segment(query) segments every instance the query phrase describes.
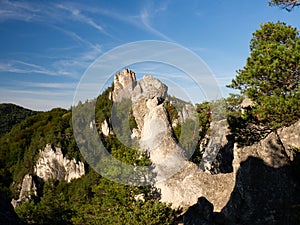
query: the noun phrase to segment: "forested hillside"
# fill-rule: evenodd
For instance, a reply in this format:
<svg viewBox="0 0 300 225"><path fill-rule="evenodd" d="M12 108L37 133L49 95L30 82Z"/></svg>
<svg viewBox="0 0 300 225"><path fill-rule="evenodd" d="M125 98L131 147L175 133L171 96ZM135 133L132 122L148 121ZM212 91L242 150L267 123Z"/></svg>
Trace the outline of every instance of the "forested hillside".
<svg viewBox="0 0 300 225"><path fill-rule="evenodd" d="M51 180L46 181L38 180L38 197L20 204L15 210L22 221L28 224L151 224L173 224L176 218L176 212L166 205L158 201L158 193L156 189L150 186L136 187L117 184L102 177L86 164L86 175L81 178L71 182ZM41 112L22 121L0 139L0 184L3 201L8 204L8 198L17 198L21 182L25 174L34 174L34 167L39 151L43 149L47 143L60 147L67 158L74 159L85 162L80 153L73 137L72 124L72 111L58 108L47 112ZM140 164L149 163L146 158L142 160L135 150L122 145L114 136L109 136L104 140L112 155L125 162L133 164L139 162ZM108 95L109 89L98 97L96 112L97 123L102 121L110 115L106 112L111 105ZM12 214L7 211L2 214L9 218L0 222L0 224L12 224L16 221ZM142 196L138 201L135 196ZM7 205L2 208L12 207Z"/></svg>
<svg viewBox="0 0 300 225"><path fill-rule="evenodd" d="M28 117L36 114L37 112L27 109L23 108L23 107L12 104L4 103L0 105L0 137L2 136L9 131L10 131L13 126L17 124L23 120Z"/></svg>

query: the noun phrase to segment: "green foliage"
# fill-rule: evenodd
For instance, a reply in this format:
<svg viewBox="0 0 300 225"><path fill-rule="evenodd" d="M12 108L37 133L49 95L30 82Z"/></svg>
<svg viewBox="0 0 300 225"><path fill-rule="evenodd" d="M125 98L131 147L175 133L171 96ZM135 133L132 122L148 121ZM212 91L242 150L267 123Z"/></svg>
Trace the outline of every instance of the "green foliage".
<svg viewBox="0 0 300 225"><path fill-rule="evenodd" d="M40 201L36 204L32 201L27 201L23 202L20 206L15 209L19 217L24 221L29 224L51 225L54 224L62 225L73 224L69 222L73 213L69 207L65 197L63 193L57 191L57 187L55 185L52 181L48 181L44 186L43 192L44 190L43 196Z"/></svg>
<svg viewBox="0 0 300 225"><path fill-rule="evenodd" d="M85 224L89 225L100 224L137 224L174 224L176 212L166 205L158 201L148 190L144 192L138 188L117 184L102 178L100 183L92 188L92 197L88 199L84 205L79 205L76 211L76 215L72 219L73 224ZM145 201L135 200L134 196L142 193L145 197Z"/></svg>
<svg viewBox="0 0 300 225"><path fill-rule="evenodd" d="M208 132L210 126L211 118L211 107L209 102L204 102L200 104L196 104L196 110L199 123L199 137L197 145L193 150L195 150L190 158L190 162L191 161L198 165L200 164L203 155L203 151L200 149L200 145L201 141L205 136Z"/></svg>
<svg viewBox="0 0 300 225"><path fill-rule="evenodd" d="M186 119L182 124L178 123L173 129L174 137L177 139L181 146L186 152L188 157L190 157L190 161L195 162L193 163L199 164L202 158L203 153L200 149L199 144L200 146L200 141L204 138L208 131L210 126L211 118L211 103L207 102L204 102L200 104L196 104L196 117L198 121L194 121L193 119ZM177 120L177 123L179 118L178 109L182 109L187 103L176 98L171 96L167 96L170 100L164 102L164 106L167 112L169 119L171 125ZM170 102L175 102L173 104Z"/></svg>
<svg viewBox="0 0 300 225"><path fill-rule="evenodd" d="M296 7L300 6L300 1L296 0L271 0L270 2L269 0L269 5L272 6L278 6L290 12L291 11Z"/></svg>
<svg viewBox="0 0 300 225"><path fill-rule="evenodd" d="M150 161L145 153L138 150L138 145L131 147L126 146L113 136L111 136L107 138L107 140L110 144L107 149L110 151L111 155L125 163L133 165L141 166L145 166L150 165Z"/></svg>
<svg viewBox="0 0 300 225"><path fill-rule="evenodd" d="M110 100L110 96L113 90L113 86L112 86L108 88L100 95L99 95L96 101L95 112L96 124L100 125L103 121L111 116L111 112L113 104L113 102L114 101Z"/></svg>
<svg viewBox="0 0 300 225"><path fill-rule="evenodd" d="M13 104L0 104L0 116L1 114L0 121L0 137L1 137L6 133L10 131L13 126L19 123L25 119L26 118L33 115L39 113Z"/></svg>
<svg viewBox="0 0 300 225"><path fill-rule="evenodd" d="M227 121L229 125L232 134L235 138L235 142L240 146L249 146L263 139L271 132L272 132L272 129L268 128L255 117L252 116L252 114L247 112L243 113L239 112L235 112L228 115Z"/></svg>
<svg viewBox="0 0 300 225"><path fill-rule="evenodd" d="M123 185L110 181L96 173L90 166L86 165L86 175L69 183L65 181L50 181L37 183L39 198L24 202L15 209L19 217L28 224L147 224L174 224L177 214L171 207L158 201L159 192L151 186L136 187ZM80 153L73 135L72 119L86 135L77 137L77 142L84 143L86 137L96 138L92 134L98 133L96 129L92 129L90 125L93 107L96 103L95 114L95 122L98 127L104 120L111 117L112 102L108 97L112 89L108 88L96 101L87 101L76 106L76 116L72 118L72 112L62 109L54 109L50 111L37 114L24 120L0 139L0 180L1 190L7 192L11 197L18 198L17 188L25 174L33 174L33 169L39 150L44 148L47 143L62 147L62 151L67 157L82 160L87 159L94 160L96 166L100 159L97 146L86 146L90 151L84 152L84 159ZM122 144L115 135L104 137L100 135L96 137L101 138L107 150L117 159L125 163L138 166L148 166L151 162L146 154L137 150L138 146L133 142L129 147ZM121 135L125 132L121 129L131 130L137 126L131 110L128 106L130 102L124 101L119 106L122 110L117 110L116 114L121 123L120 130ZM144 196L144 201L134 199L138 195ZM121 119L126 117L125 122ZM126 171L121 172L123 176ZM110 171L116 173L120 171Z"/></svg>
<svg viewBox="0 0 300 225"><path fill-rule="evenodd" d="M165 101L164 104L164 108L166 109L168 117L170 118L168 118L169 120L171 125L175 120L177 120L179 117L178 112L175 106L168 101Z"/></svg>
<svg viewBox="0 0 300 225"><path fill-rule="evenodd" d="M253 115L251 107L244 109L241 108L241 104L244 99L244 97L240 95L235 94L231 94L226 100L227 104L227 122L234 138L236 143L240 146L248 146L253 144L259 141L267 136L272 130L258 119L257 117Z"/></svg>
<svg viewBox="0 0 300 225"><path fill-rule="evenodd" d="M126 99L124 98L119 102L115 102L112 109L112 114L111 119L114 132L116 134L118 139L127 146L132 146L132 142L131 135L133 128L137 128L137 124L133 115L132 110L132 103L130 99Z"/></svg>
<svg viewBox="0 0 300 225"><path fill-rule="evenodd" d="M101 177L92 170L90 170L87 175L71 183L61 182L45 182L43 195L38 203L31 201L26 201L16 208L17 213L21 219L29 224L102 224L169 224L173 224L177 215L176 211L171 209L168 205L159 202L157 198L157 191L149 186L143 187L135 187L118 184ZM135 199L135 195L144 195L144 201Z"/></svg>
<svg viewBox="0 0 300 225"><path fill-rule="evenodd" d="M256 31L253 35L250 45L251 54L244 68L238 71L236 77L228 87L240 89L242 95L247 96L256 103L251 112L252 116L256 118L270 128L275 129L284 126L288 126L300 118L300 100L300 90L299 81L300 77L299 73L300 69L300 40L299 35L296 29L283 23L278 22L274 23L269 22L265 24L261 25L261 29Z"/></svg>
<svg viewBox="0 0 300 225"><path fill-rule="evenodd" d="M199 126L200 130L199 129L200 135L200 137L203 138L207 132L210 126L211 118L211 110L210 103L208 102L204 102L200 104L196 104L196 109L198 117L199 122Z"/></svg>

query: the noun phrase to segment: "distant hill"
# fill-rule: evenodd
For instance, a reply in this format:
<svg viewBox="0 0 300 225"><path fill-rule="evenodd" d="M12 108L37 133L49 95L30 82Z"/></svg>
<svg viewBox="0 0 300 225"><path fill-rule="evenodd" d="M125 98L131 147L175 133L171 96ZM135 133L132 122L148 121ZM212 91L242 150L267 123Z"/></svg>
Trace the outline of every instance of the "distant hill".
<svg viewBox="0 0 300 225"><path fill-rule="evenodd" d="M0 104L0 137L2 136L6 133L10 131L13 126L19 123L26 118L33 115L37 114L39 112L34 111L24 108L23 107L8 103L3 103L5 104Z"/></svg>

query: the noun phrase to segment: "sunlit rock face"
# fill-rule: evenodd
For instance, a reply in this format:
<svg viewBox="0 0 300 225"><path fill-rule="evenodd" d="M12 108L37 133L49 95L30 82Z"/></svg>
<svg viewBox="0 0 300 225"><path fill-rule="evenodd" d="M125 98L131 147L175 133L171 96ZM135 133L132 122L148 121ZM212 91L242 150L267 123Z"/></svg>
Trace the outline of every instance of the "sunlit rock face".
<svg viewBox="0 0 300 225"><path fill-rule="evenodd" d="M234 146L234 139L227 139L230 134L226 122L211 124L212 133L207 137L211 143L212 149L211 153L207 150L205 157L208 159L212 156L223 159L216 150L215 146L221 151L226 150L230 157L228 168L224 173L223 165L215 161L211 164L204 164L204 171L200 170L198 166L188 161L184 151L174 138L172 131L172 125L168 119L168 115L163 105L167 95L167 86L154 77L145 76L138 82L132 78L131 72L126 71L118 74L116 83L127 79L127 88L123 94L122 86L118 85L117 94L131 99L132 105L132 113L137 123L138 128L134 130L132 135L139 140L140 149L149 152L151 162L155 168L156 178L155 186L160 192L161 201L172 204L172 208L180 208L185 212L191 205L199 204L199 197L203 197L213 205L213 211L222 213L226 218L232 216L238 219L240 215L234 215L234 210L246 208L255 209L255 194L246 186L262 183L268 178L250 174L260 174L255 168L275 168L270 177L276 177L273 182L274 186L283 191L286 186L287 190L293 185L286 185L289 175L285 175L285 170L280 170L293 162L294 156L293 149L300 148L300 140L299 136L300 122L290 127L279 129L276 133L272 133L258 143L245 147ZM179 113L179 122L182 123L186 118L193 119L192 106L184 106ZM262 189L261 193L267 197L269 192L278 193L279 199L281 194L274 189L255 186L253 190ZM253 217L245 212L240 212L248 219ZM287 178L280 181L279 177ZM282 171L277 174L277 169ZM128 78L120 78L125 75ZM273 208L268 204L269 209Z"/></svg>
<svg viewBox="0 0 300 225"><path fill-rule="evenodd" d="M107 119L106 119L102 122L101 127L101 132L104 134L102 135L108 136L111 132L111 130Z"/></svg>
<svg viewBox="0 0 300 225"><path fill-rule="evenodd" d="M52 147L49 143L42 152L40 151L39 157L36 163L35 169L35 173L37 176L45 181L49 179L58 180L64 180L68 182L74 179L80 178L85 174L84 163L82 162L78 162L74 159L70 160L63 156L61 149L57 147L52 148Z"/></svg>
<svg viewBox="0 0 300 225"><path fill-rule="evenodd" d="M23 201L30 199L31 199L37 196L37 189L36 184L32 176L33 175L26 174L23 179L21 186L21 190L20 191L18 200L12 199L11 204L12 202L13 207L15 207Z"/></svg>
<svg viewBox="0 0 300 225"><path fill-rule="evenodd" d="M133 90L131 99L132 103L133 116L134 116L138 126L139 130L142 131L143 129L144 123L144 119L146 115L150 110L163 102L166 97L167 93L167 86L154 77L145 75L137 84Z"/></svg>
<svg viewBox="0 0 300 225"><path fill-rule="evenodd" d="M130 98L131 93L135 85L136 81L136 76L134 72L129 69L126 68L122 70L122 71L115 75L113 85L114 85L114 89L112 93L112 100L115 101L119 101L124 97ZM123 91L122 92L122 93L119 92Z"/></svg>
<svg viewBox="0 0 300 225"><path fill-rule="evenodd" d="M55 180L64 180L70 183L73 179L77 179L85 175L85 170L83 162L76 162L76 159L71 160L67 159L62 153L61 148L53 147L48 143L43 151L40 151L36 164L34 168L34 175L26 174L23 179L20 188L19 198L11 200L11 204L15 207L22 202L31 199L38 197L38 193L37 185L41 180L46 181L50 179Z"/></svg>
<svg viewBox="0 0 300 225"><path fill-rule="evenodd" d="M146 75L138 82L133 78L132 73L128 70L124 70L115 76L114 84L117 84L115 93L119 95L114 94L117 101L131 96L132 108L132 113L135 118L138 128L134 130L133 136L138 137L140 149L149 153L151 161L155 169L156 179L155 186L160 190L162 202L172 203L172 207L186 209L197 202L199 196L205 196L214 204L216 210L220 210L226 203L229 200L230 194L234 186L234 181L233 174L222 174L213 176L200 170L196 165L188 161L185 151L178 143L174 137L172 128L166 111L163 104L167 96L168 87L159 80L151 76ZM179 117L181 123L187 119L195 119L194 108L191 104L187 104L181 109L176 109L180 112ZM121 86L119 81L125 81Z"/></svg>

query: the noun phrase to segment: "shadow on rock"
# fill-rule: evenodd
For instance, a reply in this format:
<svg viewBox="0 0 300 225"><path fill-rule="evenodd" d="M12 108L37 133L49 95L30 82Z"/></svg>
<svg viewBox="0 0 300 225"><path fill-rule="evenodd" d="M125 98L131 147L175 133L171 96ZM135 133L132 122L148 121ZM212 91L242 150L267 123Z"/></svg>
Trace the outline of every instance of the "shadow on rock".
<svg viewBox="0 0 300 225"><path fill-rule="evenodd" d="M300 224L300 196L299 179L300 163L299 154L297 154L295 160L288 165L279 168L275 168L268 166L260 159L253 157L249 157L246 161L242 162L236 176L236 184L229 200L227 204L220 213L213 212L213 206L208 200L203 197L199 198L198 203L190 207L187 212L183 215L183 220L185 225L197 225L204 224L210 225L214 224L219 225L262 225L266 224L271 225L291 225Z"/></svg>

